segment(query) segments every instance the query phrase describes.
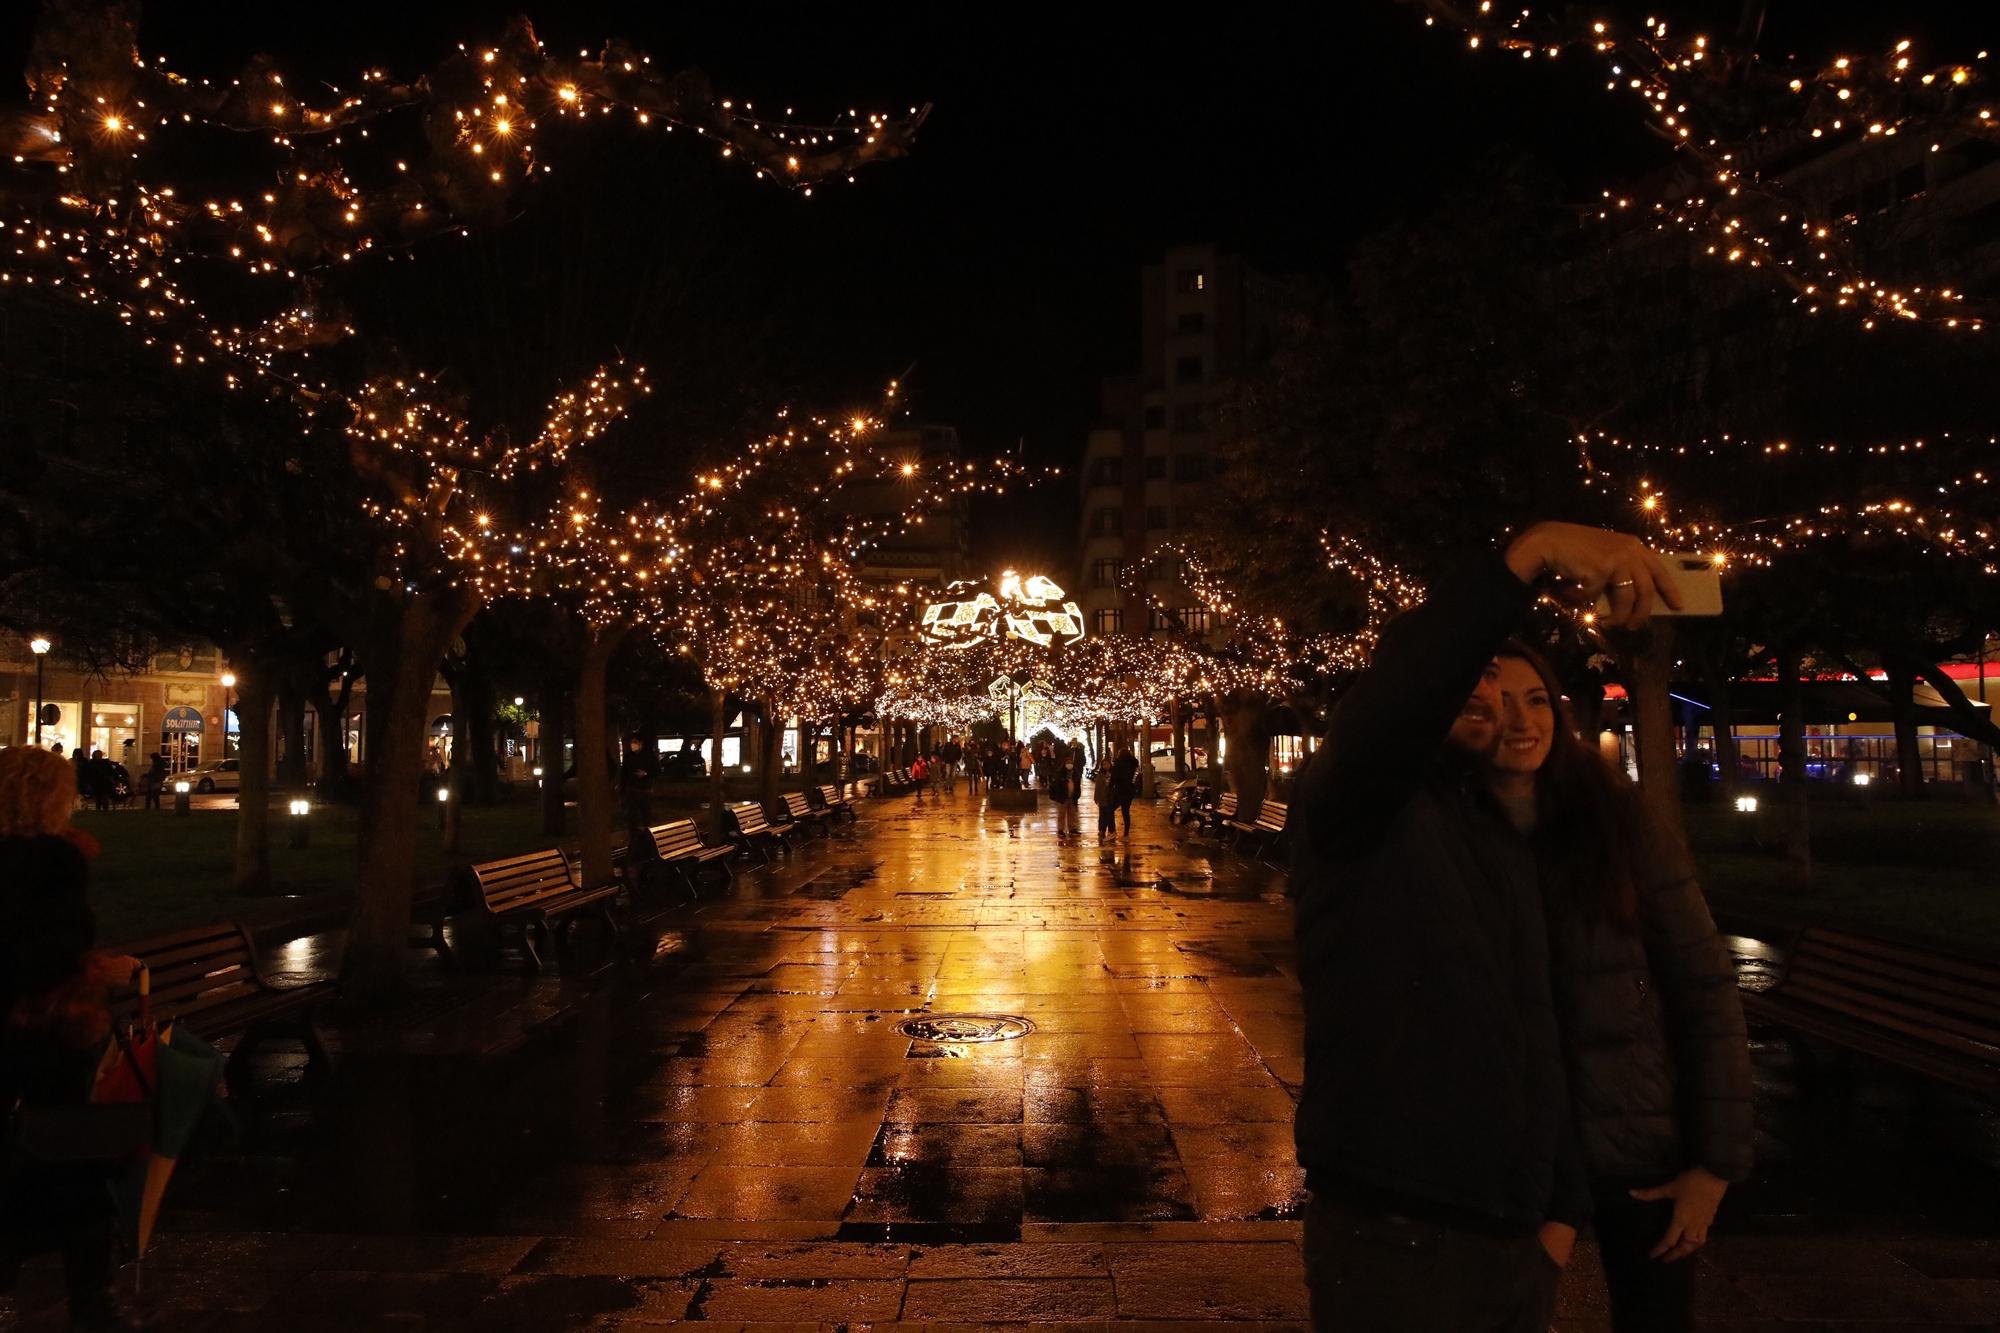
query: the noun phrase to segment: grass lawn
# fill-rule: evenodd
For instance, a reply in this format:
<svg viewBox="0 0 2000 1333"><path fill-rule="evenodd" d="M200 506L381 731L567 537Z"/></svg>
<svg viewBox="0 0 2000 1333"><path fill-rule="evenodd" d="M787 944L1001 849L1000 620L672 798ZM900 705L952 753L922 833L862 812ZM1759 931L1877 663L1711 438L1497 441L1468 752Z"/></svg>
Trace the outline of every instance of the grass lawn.
<svg viewBox="0 0 2000 1333"><path fill-rule="evenodd" d="M1720 914L1738 913L1779 922L1841 924L1933 940L1947 948L2000 957L2000 808L1949 796L1935 796L1920 802L1881 797L1865 804L1847 800L1816 801L1812 813L1813 884L1809 890L1791 890L1773 821L1765 847L1746 846L1745 821L1759 819L1710 806L1690 807L1689 826L1708 896Z"/></svg>
<svg viewBox="0 0 2000 1333"><path fill-rule="evenodd" d="M297 899L349 894L353 886L358 813L353 807L317 804L311 817L311 846L297 851L288 846L289 819L281 804L273 816L272 881L282 897L245 898L230 891L237 815L233 809L194 810L182 818L167 810L79 811L74 822L99 840L104 850L93 866L91 899L99 920L99 938L107 942L130 940L180 927L228 918L279 919L297 910ZM446 857L432 811L426 811L420 827L415 865L419 892L442 884L451 868L548 847L551 840L542 830L540 804L528 791L501 805L464 808L460 853ZM707 794L706 783L677 783L657 785L653 803L656 820L700 816ZM729 799L756 799L754 784L738 779L729 783ZM568 811L569 831L557 842L575 848L575 810Z"/></svg>

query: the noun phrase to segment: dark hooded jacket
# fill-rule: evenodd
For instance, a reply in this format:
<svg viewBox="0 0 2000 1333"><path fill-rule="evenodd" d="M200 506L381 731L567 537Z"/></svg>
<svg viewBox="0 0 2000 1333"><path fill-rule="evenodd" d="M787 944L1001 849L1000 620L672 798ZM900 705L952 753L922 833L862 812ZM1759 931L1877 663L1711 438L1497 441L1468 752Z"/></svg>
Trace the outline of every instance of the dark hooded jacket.
<svg viewBox="0 0 2000 1333"><path fill-rule="evenodd" d="M1627 926L1574 909L1552 911L1550 922L1556 998L1582 1155L1594 1188L1660 1185L1689 1167L1702 1166L1725 1181L1740 1182L1750 1173L1754 1129L1749 1048L1734 966L1708 911L1686 854L1666 839L1654 835L1633 863L1641 869L1637 922Z"/></svg>
<svg viewBox="0 0 2000 1333"><path fill-rule="evenodd" d="M1296 942L1306 1010L1305 1081L1295 1125L1298 1155L1314 1191L1360 1193L1395 1210L1527 1232L1548 1219L1580 1224L1589 1214L1589 1192L1573 1128L1552 995L1547 933L1533 848L1448 751L1450 726L1494 653L1526 617L1533 595L1497 557L1486 557L1386 628L1370 668L1340 697L1323 747L1302 773L1292 805Z"/></svg>

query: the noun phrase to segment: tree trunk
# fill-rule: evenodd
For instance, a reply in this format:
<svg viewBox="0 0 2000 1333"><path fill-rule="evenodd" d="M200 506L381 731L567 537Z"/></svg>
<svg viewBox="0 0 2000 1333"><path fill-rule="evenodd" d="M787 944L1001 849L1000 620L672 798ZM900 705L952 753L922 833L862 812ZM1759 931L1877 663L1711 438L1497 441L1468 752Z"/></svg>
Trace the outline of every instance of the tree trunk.
<svg viewBox="0 0 2000 1333"><path fill-rule="evenodd" d="M272 890L270 859L270 811L273 731L272 709L276 686L275 664L254 654L232 659L237 666L236 709L239 720L239 806L233 883L237 894L264 895Z"/></svg>
<svg viewBox="0 0 2000 1333"><path fill-rule="evenodd" d="M538 760L543 772L541 793L543 833L559 839L567 833L565 806L565 739L569 733L569 717L572 710L570 683L559 662L552 659L547 666L540 693Z"/></svg>
<svg viewBox="0 0 2000 1333"><path fill-rule="evenodd" d="M309 776L306 760L305 727L306 701L294 678L288 673L280 682L278 688L278 716L280 747L278 778L280 785L294 792L302 792L308 784Z"/></svg>
<svg viewBox="0 0 2000 1333"><path fill-rule="evenodd" d="M711 742L708 771L710 794L711 837L718 844L724 842L728 835L724 811L726 803L725 773L722 755L728 717L726 692L718 688L710 691L711 715Z"/></svg>
<svg viewBox="0 0 2000 1333"><path fill-rule="evenodd" d="M464 737L465 753L462 774L466 780L465 795L478 805L491 807L499 800L499 767L496 731L496 703L493 692L493 682L481 663L469 663L463 686L459 693L462 706L465 714L464 728L458 733Z"/></svg>
<svg viewBox="0 0 2000 1333"><path fill-rule="evenodd" d="M466 669L462 658L454 665L447 659L446 679L451 691L451 753L444 780L449 796L445 803L442 850L449 857L455 858L462 848L462 814L468 786L466 768L468 740L465 694Z"/></svg>
<svg viewBox="0 0 2000 1333"><path fill-rule="evenodd" d="M1685 823L1679 790L1679 769L1674 743L1673 701L1669 692L1672 680L1674 636L1672 626L1656 621L1640 633L1632 649L1620 655L1631 700L1641 803L1654 830L1676 847L1686 847Z"/></svg>
<svg viewBox="0 0 2000 1333"><path fill-rule="evenodd" d="M764 722L759 739L759 778L760 798L767 807L775 805L779 799L782 753L783 720L777 715L777 706L774 698L766 695L760 705Z"/></svg>
<svg viewBox="0 0 2000 1333"><path fill-rule="evenodd" d="M1712 711L1710 717L1718 775L1718 788L1721 802L1725 809L1732 808L1737 794L1739 752L1733 729L1733 714L1730 683L1717 653L1706 645L1699 653L1698 662L1710 699Z"/></svg>
<svg viewBox="0 0 2000 1333"><path fill-rule="evenodd" d="M311 702L318 721L319 744L316 758L318 795L322 799L346 799L352 789L351 757L347 735L347 724L356 669L350 655L343 651L340 661L341 673L338 691L331 690L324 680L319 681Z"/></svg>
<svg viewBox="0 0 2000 1333"><path fill-rule="evenodd" d="M1895 735L1900 791L1909 798L1920 799L1925 795L1926 786L1919 745L1917 712L1914 697L1915 671L1892 659L1886 669Z"/></svg>
<svg viewBox="0 0 2000 1333"><path fill-rule="evenodd" d="M1231 700L1222 719L1228 743L1226 767L1231 785L1243 809L1253 809L1263 800L1268 784L1267 758L1269 745L1268 710L1261 701Z"/></svg>
<svg viewBox="0 0 2000 1333"><path fill-rule="evenodd" d="M367 777L361 805L357 861L357 899L344 966L343 991L365 1002L387 999L402 990L415 883L415 847L423 814L422 785L430 692L445 651L478 608L474 594L461 588L411 595L397 610L366 666L369 678Z"/></svg>
<svg viewBox="0 0 2000 1333"><path fill-rule="evenodd" d="M1792 888L1801 890L1811 887L1810 812L1806 760L1806 725L1801 650L1786 645L1778 652L1778 670L1783 702L1780 725L1781 801L1783 816L1783 842Z"/></svg>
<svg viewBox="0 0 2000 1333"><path fill-rule="evenodd" d="M610 659L629 625L587 626L577 682L575 740L583 882L587 885L607 884L614 877L611 862L616 799L607 722L606 686Z"/></svg>
<svg viewBox="0 0 2000 1333"><path fill-rule="evenodd" d="M1175 699L1172 709L1174 772L1176 782L1184 781L1188 777L1187 760L1187 714L1180 700Z"/></svg>

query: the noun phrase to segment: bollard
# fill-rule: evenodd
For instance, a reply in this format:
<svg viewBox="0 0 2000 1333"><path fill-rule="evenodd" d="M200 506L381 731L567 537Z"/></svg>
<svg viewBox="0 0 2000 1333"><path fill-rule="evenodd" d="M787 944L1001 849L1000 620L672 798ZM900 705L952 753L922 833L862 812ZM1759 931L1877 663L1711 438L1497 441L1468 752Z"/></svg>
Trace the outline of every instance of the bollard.
<svg viewBox="0 0 2000 1333"><path fill-rule="evenodd" d="M190 813L191 807L189 795L192 785L184 780L173 783L174 795L174 814L184 817Z"/></svg>
<svg viewBox="0 0 2000 1333"><path fill-rule="evenodd" d="M438 827L442 831L447 829L450 798L450 788L446 786L441 786L436 789L436 794L438 813Z"/></svg>
<svg viewBox="0 0 2000 1333"><path fill-rule="evenodd" d="M309 846L309 827L310 801L302 798L295 798L289 801L289 846L295 850L303 850Z"/></svg>

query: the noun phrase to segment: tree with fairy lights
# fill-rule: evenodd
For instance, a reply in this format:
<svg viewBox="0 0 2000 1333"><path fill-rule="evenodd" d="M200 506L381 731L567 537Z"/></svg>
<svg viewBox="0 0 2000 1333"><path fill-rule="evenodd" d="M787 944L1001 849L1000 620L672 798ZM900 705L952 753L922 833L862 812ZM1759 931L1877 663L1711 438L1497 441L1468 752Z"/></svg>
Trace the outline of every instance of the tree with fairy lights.
<svg viewBox="0 0 2000 1333"><path fill-rule="evenodd" d="M456 321L453 309L413 310L371 272L449 255L457 244L534 206L578 146L611 134L673 136L706 145L764 179L804 190L905 152L924 113L805 126L717 96L699 76L659 71L647 56L615 42L571 58L547 51L524 20L413 79L365 69L345 86L291 79L265 56L229 76L200 77L138 52L139 4L45 3L26 72L30 102L0 112L11 167L0 180L12 246L0 264L0 287L33 287L104 308L165 360L218 387L264 394L287 406L305 431L343 439L376 537L357 654L367 679L369 747L349 981L359 994L398 988L410 905L427 698L444 651L484 602L527 584L545 514L534 507L549 474L629 406L637 371L608 363L596 374L558 367L543 383L570 381L538 425L522 405L524 376L497 394L420 368L425 320Z"/></svg>

